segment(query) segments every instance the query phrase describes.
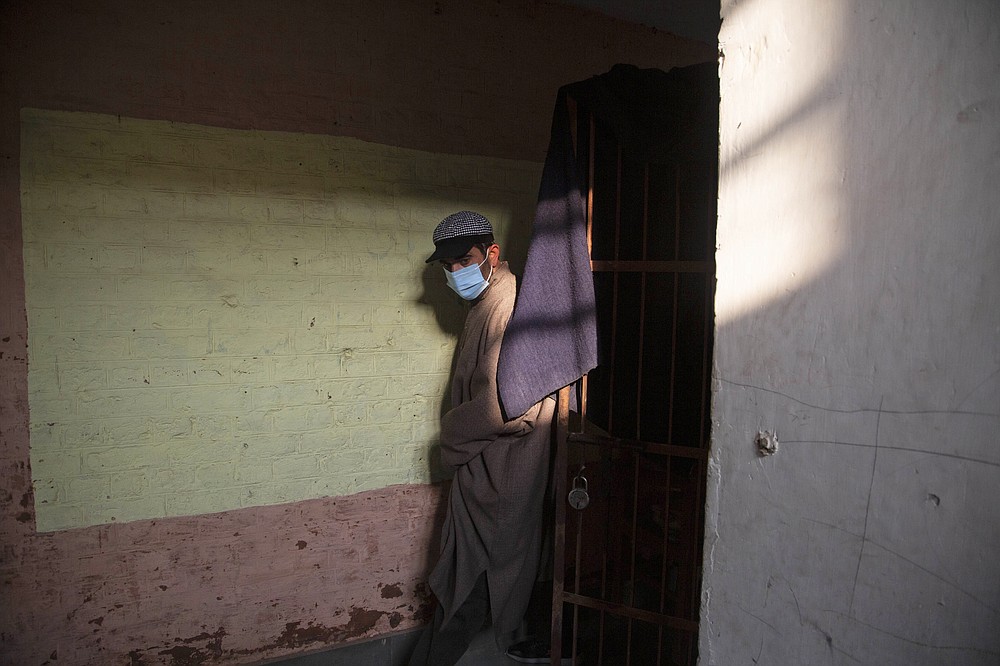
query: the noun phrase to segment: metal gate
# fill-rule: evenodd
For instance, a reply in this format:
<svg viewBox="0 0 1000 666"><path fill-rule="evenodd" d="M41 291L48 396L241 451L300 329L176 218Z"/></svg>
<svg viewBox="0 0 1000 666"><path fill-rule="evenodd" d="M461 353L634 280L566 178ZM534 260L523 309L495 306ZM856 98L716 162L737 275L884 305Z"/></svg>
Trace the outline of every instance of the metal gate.
<svg viewBox="0 0 1000 666"><path fill-rule="evenodd" d="M693 150L688 140L666 141L667 148L632 151L582 103L574 103L577 156L587 182L588 233L598 312L600 365L578 383L580 410L571 413L569 387L560 392L556 438L556 505L552 663L570 649L576 665L692 664L696 661L710 395L717 162L716 142ZM563 648L559 639L563 626L572 633L572 645ZM575 489L575 500L590 500L579 510L564 499ZM718 117L704 117L713 137Z"/></svg>

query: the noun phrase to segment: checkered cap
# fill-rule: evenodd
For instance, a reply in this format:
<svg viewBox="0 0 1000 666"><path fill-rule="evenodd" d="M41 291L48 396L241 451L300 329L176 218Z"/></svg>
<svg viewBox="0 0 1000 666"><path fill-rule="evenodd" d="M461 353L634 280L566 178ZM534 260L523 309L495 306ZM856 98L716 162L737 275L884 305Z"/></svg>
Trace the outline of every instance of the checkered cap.
<svg viewBox="0 0 1000 666"><path fill-rule="evenodd" d="M491 224L487 218L480 214L472 211L459 211L448 216L439 223L433 232L432 239L435 244L446 239L465 236L480 236L494 233Z"/></svg>
<svg viewBox="0 0 1000 666"><path fill-rule="evenodd" d="M439 223L433 232L432 239L436 247L435 251L426 261L427 263L444 258L453 258L464 256L475 243L493 242L493 231L492 226L488 219L481 214L471 211L459 211L448 216Z"/></svg>

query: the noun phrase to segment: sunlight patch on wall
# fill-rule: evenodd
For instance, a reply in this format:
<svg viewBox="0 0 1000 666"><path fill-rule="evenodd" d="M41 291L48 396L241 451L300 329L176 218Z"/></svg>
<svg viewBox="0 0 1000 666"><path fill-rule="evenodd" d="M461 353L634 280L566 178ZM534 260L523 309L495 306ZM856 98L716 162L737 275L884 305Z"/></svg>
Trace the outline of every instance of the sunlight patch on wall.
<svg viewBox="0 0 1000 666"><path fill-rule="evenodd" d="M762 165L768 160L758 157L758 162L774 176L766 190L749 180L728 178L727 190L730 202L720 205L720 220L724 214L735 226L717 246L717 278L721 287L716 295L716 325L725 325L787 296L820 277L835 263L843 251L844 239L838 217L839 204L835 189L822 187L804 190L794 187L798 178L793 162ZM788 212L810 210L808 217ZM754 224L739 223L751 216ZM730 204L738 203L737 210L728 210Z"/></svg>
<svg viewBox="0 0 1000 666"><path fill-rule="evenodd" d="M94 114L26 110L22 112L22 212L29 337L29 391L32 463L38 530L47 531L119 521L197 514L352 493L402 483L426 483L436 472L433 453L443 396L462 308L433 267L425 266L432 229L443 216L460 208L475 208L491 218L501 239L512 238L515 250L525 244L541 169L536 163L427 153L330 136L233 130Z"/></svg>
<svg viewBox="0 0 1000 666"><path fill-rule="evenodd" d="M804 34L799 27L817 20L816 11L826 14L822 19L829 27L842 25L842 7L786 7L770 12L762 12L731 20L761 22L758 26L739 24L739 31L754 34L756 38L731 47L739 50L727 54L726 30L722 31L720 83L722 98L747 100L737 108L723 105L720 120L720 184L717 264L716 325L726 325L784 297L823 275L837 261L846 245L843 230L844 207L840 193L843 179L843 121L845 100L830 98L828 89L838 73L830 68L837 62L838 35L822 43L795 44L788 35ZM767 182L761 182L760 174L767 174Z"/></svg>

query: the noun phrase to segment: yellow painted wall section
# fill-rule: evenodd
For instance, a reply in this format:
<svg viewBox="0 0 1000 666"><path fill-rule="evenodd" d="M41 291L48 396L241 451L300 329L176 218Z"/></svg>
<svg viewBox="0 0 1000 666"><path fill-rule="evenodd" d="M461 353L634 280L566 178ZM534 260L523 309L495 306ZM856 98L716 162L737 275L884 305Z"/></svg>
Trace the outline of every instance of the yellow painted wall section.
<svg viewBox="0 0 1000 666"><path fill-rule="evenodd" d="M435 224L451 211L470 207L492 218L500 241L510 237L515 256L528 234L541 165L533 162L436 154L323 135L244 131L103 115L25 109L22 113L21 197L27 294L31 457L39 532L119 521L198 514L352 493L403 483L426 483L435 478L434 445L462 304L446 288L438 267L425 265Z"/></svg>

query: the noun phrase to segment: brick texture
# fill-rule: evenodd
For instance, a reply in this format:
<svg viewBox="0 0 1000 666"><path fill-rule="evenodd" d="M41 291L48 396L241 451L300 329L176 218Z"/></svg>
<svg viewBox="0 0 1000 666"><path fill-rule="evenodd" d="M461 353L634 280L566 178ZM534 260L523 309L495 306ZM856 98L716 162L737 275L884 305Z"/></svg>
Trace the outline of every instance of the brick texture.
<svg viewBox="0 0 1000 666"><path fill-rule="evenodd" d="M461 307L435 269L424 264L434 224L457 207L474 208L492 217L498 236L523 235L535 198L519 184L539 178L537 163L486 157L456 157L366 143L354 138L227 129L81 113L26 109L22 113L21 201L28 329L31 466L35 486L47 489L35 504L37 529L51 531L111 522L196 514L353 493L401 483L427 483L439 477L431 453L454 344L453 331L441 330L437 318L461 318ZM328 167L345 155L362 155L373 163L361 180ZM437 174L456 174L441 183Z"/></svg>
<svg viewBox="0 0 1000 666"><path fill-rule="evenodd" d="M511 257L524 256L526 239L512 232L530 221L519 203L533 199L557 87L604 72L617 62L663 68L715 59L715 48L553 3L492 1L356 0L334 3L207 3L183 0L65 2L13 0L0 9L0 469L0 664L249 664L418 625L430 607L424 580L434 555L446 483L426 483L448 351L461 320L439 299L440 275L423 272L429 225L442 213L473 204L502 220Z"/></svg>

